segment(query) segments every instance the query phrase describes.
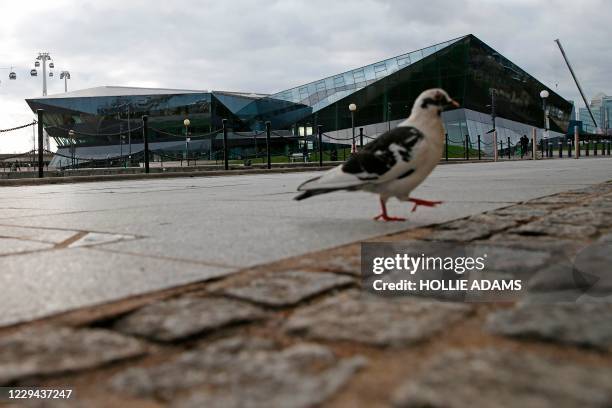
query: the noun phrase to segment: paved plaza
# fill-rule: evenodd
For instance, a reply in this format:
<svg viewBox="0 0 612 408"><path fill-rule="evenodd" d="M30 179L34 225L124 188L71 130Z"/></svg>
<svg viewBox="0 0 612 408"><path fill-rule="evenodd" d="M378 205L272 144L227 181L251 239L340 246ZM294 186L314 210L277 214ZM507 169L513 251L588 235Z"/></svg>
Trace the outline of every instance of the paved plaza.
<svg viewBox="0 0 612 408"><path fill-rule="evenodd" d="M421 208L410 214L410 204L393 201L388 208L393 215L408 215L408 222L382 223L371 220L379 211L377 197L366 193L336 193L299 202L292 201L297 186L318 172L127 181L14 187L0 187L0 284L2 288L0 326L178 285L230 275L244 268L404 230L443 222L567 190L583 188L612 178L612 161L606 158L597 159L532 161L441 165L414 193L415 197L445 201L437 209Z"/></svg>

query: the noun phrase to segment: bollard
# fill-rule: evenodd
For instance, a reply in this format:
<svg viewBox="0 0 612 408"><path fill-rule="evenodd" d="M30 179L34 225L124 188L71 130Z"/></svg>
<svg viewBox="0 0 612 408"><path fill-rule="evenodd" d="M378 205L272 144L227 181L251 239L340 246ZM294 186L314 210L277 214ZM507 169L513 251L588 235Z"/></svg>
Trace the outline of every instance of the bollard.
<svg viewBox="0 0 612 408"><path fill-rule="evenodd" d="M223 150L224 164L224 168L225 170L229 170L229 155L228 148L227 123L227 119L222 119L223 137Z"/></svg>
<svg viewBox="0 0 612 408"><path fill-rule="evenodd" d="M447 161L449 160L448 153L448 133L446 133L445 136L445 160Z"/></svg>
<svg viewBox="0 0 612 408"><path fill-rule="evenodd" d="M322 125L318 125L317 128L318 137L319 145L319 166L322 167L323 165L323 152L322 133Z"/></svg>
<svg viewBox="0 0 612 408"><path fill-rule="evenodd" d="M596 156L597 156L598 152L597 149L598 151L598 138L595 138L594 145L593 155Z"/></svg>
<svg viewBox="0 0 612 408"><path fill-rule="evenodd" d="M536 160L537 158L537 133L535 128L533 128L532 131L532 160ZM543 139L541 140L542 142L542 149L543 147ZM543 156L543 151L542 153L542 158Z"/></svg>
<svg viewBox="0 0 612 408"><path fill-rule="evenodd" d="M547 142L548 148L549 149L548 156L549 158L553 158L553 143L549 142Z"/></svg>
<svg viewBox="0 0 612 408"><path fill-rule="evenodd" d="M611 150L612 138L608 140L607 147L607 155L610 156L611 154Z"/></svg>
<svg viewBox="0 0 612 408"><path fill-rule="evenodd" d="M500 143L500 153L502 156L503 158L503 155L504 151L503 153L504 147L503 140L501 140Z"/></svg>
<svg viewBox="0 0 612 408"><path fill-rule="evenodd" d="M481 160L481 136L479 135L477 135L478 151L478 160Z"/></svg>
<svg viewBox="0 0 612 408"><path fill-rule="evenodd" d="M572 144L571 140L568 140L567 144L568 146L568 157L572 158Z"/></svg>
<svg viewBox="0 0 612 408"><path fill-rule="evenodd" d="M149 155L148 134L148 117L149 116L146 115L142 116L143 126L143 131L144 151L144 155L145 173L149 173L150 170L149 165Z"/></svg>
<svg viewBox="0 0 612 408"><path fill-rule="evenodd" d="M562 151L563 147L562 140L559 140L559 153L558 151L559 158L562 158L563 157L563 153Z"/></svg>
<svg viewBox="0 0 612 408"><path fill-rule="evenodd" d="M585 141L586 144L585 155L588 156L590 155L589 148L590 150L590 140L588 139L586 140Z"/></svg>
<svg viewBox="0 0 612 408"><path fill-rule="evenodd" d="M469 160L469 135L465 135L464 143L465 145L465 159L468 160Z"/></svg>
<svg viewBox="0 0 612 408"><path fill-rule="evenodd" d="M43 117L44 109L37 109L38 133L38 178L44 178L43 165L43 142L44 138L43 131Z"/></svg>
<svg viewBox="0 0 612 408"><path fill-rule="evenodd" d="M579 131L578 126L574 126L574 143L576 150L575 154L575 158L578 159L580 156L580 148Z"/></svg>
<svg viewBox="0 0 612 408"><path fill-rule="evenodd" d="M266 130L266 140L267 160L267 168L271 170L271 146L270 148L271 143L270 138L271 140L271 124L270 120L265 122Z"/></svg>
<svg viewBox="0 0 612 408"><path fill-rule="evenodd" d="M359 129L360 135L359 133L360 139L360 151L363 147L363 140L364 136L363 131L363 127L360 127Z"/></svg>

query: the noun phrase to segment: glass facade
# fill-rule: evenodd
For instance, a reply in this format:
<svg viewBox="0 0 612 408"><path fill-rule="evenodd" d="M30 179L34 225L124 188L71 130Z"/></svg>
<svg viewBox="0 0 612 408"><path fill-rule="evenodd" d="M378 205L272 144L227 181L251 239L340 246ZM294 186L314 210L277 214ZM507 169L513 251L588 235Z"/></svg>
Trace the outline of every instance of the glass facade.
<svg viewBox="0 0 612 408"><path fill-rule="evenodd" d="M583 128L587 133L610 134L610 117L612 114L612 97L604 94L598 94L591 102L589 106L594 117L597 123L597 127L594 123L587 108L580 108L579 113L580 121L582 122Z"/></svg>
<svg viewBox="0 0 612 408"><path fill-rule="evenodd" d="M121 88L97 88L27 101L32 109L45 108L45 127L62 148L72 143L66 133L72 128L77 134L75 140L77 148L121 144L119 133L140 128L142 115L149 115L150 135L152 143L177 143L177 137L184 137L183 119L189 118L191 125L189 130L195 141L202 139L201 148L212 152L218 140L217 132L222 127L222 119L226 119L237 150L241 140L252 144L265 128L265 122L270 121L273 129L298 138L302 127L314 129L320 124L329 143L348 143L351 126L350 103L356 103L355 126L363 128L369 139L377 136L407 117L417 96L428 88L439 87L445 89L462 107L442 114L451 143L462 144L466 137L475 144L479 135L485 144L490 142L490 131L492 127L491 94L495 93L496 129L501 140L514 142L524 134L530 134L532 127L542 128L544 114L539 94L544 88L549 91L548 105L551 131L565 134L573 105L558 95L473 35L468 35L269 95L214 91L208 92ZM128 134L132 142L142 142L142 132L138 130ZM284 143L295 144L296 140L286 137Z"/></svg>
<svg viewBox="0 0 612 408"><path fill-rule="evenodd" d="M408 66L368 85L312 114L301 122L322 125L326 133L335 138L347 138L351 129L351 116L347 106L354 102L358 108L355 117L356 127L364 127L364 134L375 137L407 117L417 96L428 88L439 87L444 89L461 104L461 109L442 113L450 144L462 144L467 136L475 147L479 135L483 143L490 144L492 136L488 132L493 128L491 112L492 90L495 94L496 126L498 138L506 143L509 137L513 144L524 134L530 135L532 127L538 128L537 133L540 138L544 120L540 90L547 89L551 95L548 99L550 136L559 136L566 132L572 110L572 104L561 97L474 36L470 35L434 47L436 51L415 61Z"/></svg>

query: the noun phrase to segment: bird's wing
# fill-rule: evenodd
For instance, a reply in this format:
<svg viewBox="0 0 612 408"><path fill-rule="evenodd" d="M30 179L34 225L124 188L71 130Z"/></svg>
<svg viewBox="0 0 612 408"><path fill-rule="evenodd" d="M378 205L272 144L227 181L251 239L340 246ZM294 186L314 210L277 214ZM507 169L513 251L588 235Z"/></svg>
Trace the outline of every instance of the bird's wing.
<svg viewBox="0 0 612 408"><path fill-rule="evenodd" d="M307 181L298 187L298 191L319 190L356 189L365 184L378 184L406 176L413 171L412 155L415 145L425 139L422 132L414 127L402 126L386 132L368 144L361 150L353 155L343 164L314 179Z"/></svg>

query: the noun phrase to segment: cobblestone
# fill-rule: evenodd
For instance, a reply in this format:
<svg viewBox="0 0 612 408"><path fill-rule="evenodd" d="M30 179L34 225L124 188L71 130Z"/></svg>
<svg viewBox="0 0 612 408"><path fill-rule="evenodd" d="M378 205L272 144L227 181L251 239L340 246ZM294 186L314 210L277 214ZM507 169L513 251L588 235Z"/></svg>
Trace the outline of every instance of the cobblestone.
<svg viewBox="0 0 612 408"><path fill-rule="evenodd" d="M435 356L429 364L396 391L393 400L395 407L461 408L486 407L522 408L526 407L575 408L598 408L609 407L612 403L612 369L594 367L544 358L532 354L518 353L509 350L489 348L480 350L465 351L453 350Z"/></svg>
<svg viewBox="0 0 612 408"><path fill-rule="evenodd" d="M189 296L184 297L151 304L117 321L113 328L121 332L144 337L159 341L171 341L180 340L200 333L207 332L233 324L254 321L264 317L264 311L250 304L234 300L219 298L205 298Z"/></svg>
<svg viewBox="0 0 612 408"><path fill-rule="evenodd" d="M349 380L354 373L366 363L364 357L338 358L327 348L320 345L304 343L284 348L270 340L240 337L221 340L208 347L184 353L174 360L162 365L145 368L132 368L113 377L110 383L111 388L134 396L161 399L178 407L310 407L324 402Z"/></svg>
<svg viewBox="0 0 612 408"><path fill-rule="evenodd" d="M358 253L356 255L327 257L323 259L318 259L310 257L303 257L299 259L298 263L301 268L308 268L328 271L344 273L356 276L361 276L361 258Z"/></svg>
<svg viewBox="0 0 612 408"><path fill-rule="evenodd" d="M584 192L567 192L550 196L538 198L528 201L527 204L561 204L565 205L570 204L576 204L588 197L590 193Z"/></svg>
<svg viewBox="0 0 612 408"><path fill-rule="evenodd" d="M92 368L115 361L122 360L146 354L146 346L138 340L109 331L100 329L82 329L78 330L66 328L43 327L36 329L24 330L0 338L0 385L6 384L33 376L43 376Z"/></svg>
<svg viewBox="0 0 612 408"><path fill-rule="evenodd" d="M353 341L375 346L406 346L426 339L443 330L467 315L471 309L468 305L443 302L427 301L411 298L382 298L353 291L331 298L319 303L299 310L292 315L285 327L287 332L313 339L335 341Z"/></svg>
<svg viewBox="0 0 612 408"><path fill-rule="evenodd" d="M552 223L556 223L569 224L581 226L592 226L596 228L603 228L612 226L612 217L608 217L602 213L595 211L590 207L576 207L565 210L555 212L547 219Z"/></svg>
<svg viewBox="0 0 612 408"><path fill-rule="evenodd" d="M576 239L583 239L591 237L597 233L597 229L595 227L588 225L581 225L561 224L548 219L541 219L509 230L508 232L517 234L530 236L535 235L546 235L556 237L560 237Z"/></svg>
<svg viewBox="0 0 612 408"><path fill-rule="evenodd" d="M427 239L445 241L470 241L487 237L496 232L513 227L517 225L516 221L508 217L499 216L491 214L481 214L467 218L440 225L440 229L433 232Z"/></svg>
<svg viewBox="0 0 612 408"><path fill-rule="evenodd" d="M225 293L231 296L268 306L275 307L291 306L312 297L323 293L329 290L349 285L355 281L352 278L332 273L322 272L310 272L297 270L268 274L250 281L247 285L233 287L225 290Z"/></svg>
<svg viewBox="0 0 612 408"><path fill-rule="evenodd" d="M490 214L508 217L516 221L521 222L527 221L547 215L554 209L559 208L558 206L532 205L520 204L492 211Z"/></svg>
<svg viewBox="0 0 612 408"><path fill-rule="evenodd" d="M556 343L569 344L608 350L612 345L612 304L606 303L531 304L525 303L513 309L496 312L489 316L486 325L487 330L493 333L513 337L538 339Z"/></svg>

